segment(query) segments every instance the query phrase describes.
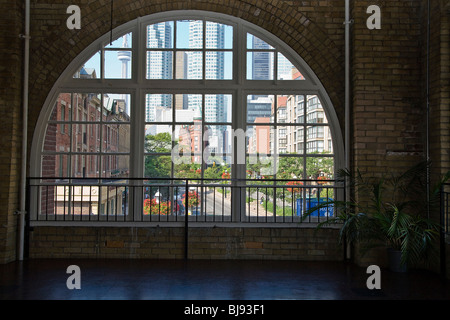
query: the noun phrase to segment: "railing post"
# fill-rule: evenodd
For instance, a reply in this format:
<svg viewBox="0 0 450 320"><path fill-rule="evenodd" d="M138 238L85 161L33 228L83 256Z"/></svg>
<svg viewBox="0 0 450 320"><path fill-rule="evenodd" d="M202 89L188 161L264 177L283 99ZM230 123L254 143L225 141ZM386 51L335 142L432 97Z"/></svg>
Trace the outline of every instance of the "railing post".
<svg viewBox="0 0 450 320"><path fill-rule="evenodd" d="M185 260L188 260L188 227L189 229L188 220L189 219L188 212L188 208L189 200L188 202L189 194L189 184L188 179L186 179L185 200L185 227L184 225L185 233L184 245L185 249L184 256Z"/></svg>

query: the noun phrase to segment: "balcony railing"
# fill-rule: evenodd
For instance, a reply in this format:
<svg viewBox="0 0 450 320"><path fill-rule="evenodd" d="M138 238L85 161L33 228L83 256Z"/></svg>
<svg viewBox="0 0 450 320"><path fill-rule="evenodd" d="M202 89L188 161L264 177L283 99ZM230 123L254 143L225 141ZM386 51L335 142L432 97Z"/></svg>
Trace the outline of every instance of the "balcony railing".
<svg viewBox="0 0 450 320"><path fill-rule="evenodd" d="M28 211L31 225L35 224L75 222L102 222L109 223L116 222L129 223L164 222L171 223L175 222L252 223L298 223L308 210L308 216L304 219L304 223L320 223L336 216L334 205L323 206L311 213L311 209L322 203L345 199L345 186L342 181L330 180L275 180L271 179L257 180L222 179L218 180L206 179L193 180L179 179L143 179L121 178L95 179L88 178L80 179L28 178Z"/></svg>

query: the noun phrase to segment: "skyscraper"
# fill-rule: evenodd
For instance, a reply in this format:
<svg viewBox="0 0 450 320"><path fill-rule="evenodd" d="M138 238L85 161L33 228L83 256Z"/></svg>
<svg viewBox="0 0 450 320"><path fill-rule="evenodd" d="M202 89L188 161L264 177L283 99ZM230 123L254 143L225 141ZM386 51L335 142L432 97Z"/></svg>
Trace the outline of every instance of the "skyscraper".
<svg viewBox="0 0 450 320"><path fill-rule="evenodd" d="M205 23L205 30L203 30L204 22L200 20L194 20L189 23L189 48L203 48L203 36L205 39L205 49L211 49L211 51L205 51L205 59L197 52L188 52L188 66L187 71L190 79L197 79L216 80L224 79L224 69L225 65L224 52L220 51L215 51L215 49L224 49L225 45L225 28L223 24L208 22ZM211 95L205 95L204 108L205 106L205 121L211 123L226 122L227 118L225 103L226 105L225 96L220 94L215 94ZM212 126L209 135L210 138L209 145L211 152L215 152L222 153L225 133L225 127ZM193 95L189 97L189 108L193 110L201 108L202 104L200 95ZM204 75L203 74L203 61L205 62Z"/></svg>
<svg viewBox="0 0 450 320"><path fill-rule="evenodd" d="M252 80L269 80L273 78L273 52L261 52L255 51L257 52L253 52L252 67ZM268 43L254 36L253 37L252 49L269 49L272 47Z"/></svg>
<svg viewBox="0 0 450 320"><path fill-rule="evenodd" d="M146 73L147 79L172 79L173 73L172 51L155 50L153 51L149 50L147 53L147 68ZM147 48L160 49L169 48L173 48L172 25L170 22L163 22L147 26ZM147 96L146 107L146 121L151 122L155 120L155 111L156 107L171 107L172 103L171 99L171 95L159 95L153 94Z"/></svg>

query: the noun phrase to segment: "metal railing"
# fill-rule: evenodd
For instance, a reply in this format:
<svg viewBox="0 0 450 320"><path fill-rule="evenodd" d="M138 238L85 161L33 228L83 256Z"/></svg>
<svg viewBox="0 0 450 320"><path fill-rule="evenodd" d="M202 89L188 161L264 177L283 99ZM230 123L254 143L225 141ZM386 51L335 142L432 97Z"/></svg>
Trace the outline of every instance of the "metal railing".
<svg viewBox="0 0 450 320"><path fill-rule="evenodd" d="M88 178L80 179L39 178L28 178L28 210L30 223L61 222L131 222L135 223L154 222L222 222L257 223L279 223L300 222L304 214L309 211L304 223L316 223L326 221L336 215L333 205L323 207L311 213L310 209L326 202L345 198L345 186L342 181L330 180L273 180L205 179L191 180L171 178L145 179L121 178L95 179Z"/></svg>

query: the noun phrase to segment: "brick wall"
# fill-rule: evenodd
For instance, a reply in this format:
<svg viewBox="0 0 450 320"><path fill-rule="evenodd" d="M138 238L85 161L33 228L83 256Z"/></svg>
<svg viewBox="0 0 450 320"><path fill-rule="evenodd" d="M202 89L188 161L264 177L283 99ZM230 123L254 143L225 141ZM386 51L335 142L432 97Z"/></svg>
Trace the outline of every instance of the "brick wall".
<svg viewBox="0 0 450 320"><path fill-rule="evenodd" d="M21 142L22 130L21 124L22 92L22 41L18 36L23 32L22 13L23 9L22 2L15 1L1 0L0 5L2 9L0 15L0 50L1 54L0 59L0 117L1 121L0 130L0 246L0 264L14 260L16 256L16 234L17 218L14 213L19 207L19 193L21 158Z"/></svg>
<svg viewBox="0 0 450 320"><path fill-rule="evenodd" d="M84 227L35 227L31 233L30 242L30 258L120 258L153 259L183 259L185 254L185 239L184 228L165 228L153 227L149 228L141 227L136 228ZM189 228L188 239L188 259L273 259L327 261L338 261L343 259L343 247L337 243L338 229L323 229L318 231L313 228L204 228Z"/></svg>
<svg viewBox="0 0 450 320"><path fill-rule="evenodd" d="M450 1L432 1L430 9L431 18L430 25L430 49L429 53L430 61L430 92L429 96L430 110L430 153L433 164L432 171L435 179L450 169L450 64ZM426 46L424 46L423 53L424 69L423 67L424 78L426 75L426 59L427 57ZM424 14L423 20L426 24L426 15ZM427 84L424 80L424 90Z"/></svg>
<svg viewBox="0 0 450 320"><path fill-rule="evenodd" d="M367 16L367 1L355 1L353 7L352 16L354 20L352 36L353 40L352 52L353 126L353 164L363 172L368 172L377 175L411 166L414 162L423 158L424 150L423 130L424 108L422 101L420 52L422 47L420 18L421 8L419 1L374 1L370 3L380 5L382 22L381 30L369 30L365 23Z"/></svg>

